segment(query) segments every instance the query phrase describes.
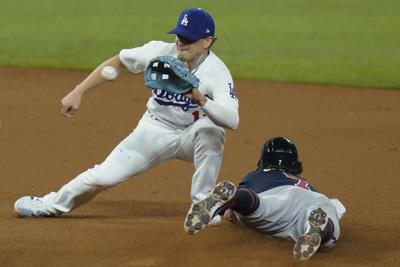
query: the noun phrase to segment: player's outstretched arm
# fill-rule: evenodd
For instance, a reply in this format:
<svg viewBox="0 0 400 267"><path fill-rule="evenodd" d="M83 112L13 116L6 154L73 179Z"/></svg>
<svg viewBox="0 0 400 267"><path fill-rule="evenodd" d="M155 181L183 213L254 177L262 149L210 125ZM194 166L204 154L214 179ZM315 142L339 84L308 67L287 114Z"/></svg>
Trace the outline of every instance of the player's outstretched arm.
<svg viewBox="0 0 400 267"><path fill-rule="evenodd" d="M200 93L198 89L193 89L193 90L185 94L185 96L193 100L197 104L199 105L201 109L205 112L209 119L219 126L232 130L237 130L239 123L239 117L237 105L237 102L233 101L228 95L222 94L222 96L215 98L215 101L210 100L206 97Z"/></svg>
<svg viewBox="0 0 400 267"><path fill-rule="evenodd" d="M117 72L117 77L125 68L125 67L120 60L118 55L117 55L107 60L100 65L94 70L79 84L68 94L61 100L61 112L64 116L71 117L75 115L78 110L80 106L83 95L84 95L93 88L106 81L111 79L105 79L101 74L102 69L106 66L110 66L114 67Z"/></svg>

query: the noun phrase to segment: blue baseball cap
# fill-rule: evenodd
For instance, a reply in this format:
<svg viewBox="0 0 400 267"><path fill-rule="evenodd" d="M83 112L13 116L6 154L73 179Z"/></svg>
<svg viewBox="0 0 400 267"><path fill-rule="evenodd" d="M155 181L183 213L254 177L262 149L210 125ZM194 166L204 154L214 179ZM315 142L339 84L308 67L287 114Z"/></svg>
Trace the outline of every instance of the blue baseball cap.
<svg viewBox="0 0 400 267"><path fill-rule="evenodd" d="M194 41L211 36L214 37L215 30L215 26L213 18L205 11L199 8L190 8L182 11L178 19L176 26L173 30L169 31L168 34L174 34L182 36L187 39Z"/></svg>

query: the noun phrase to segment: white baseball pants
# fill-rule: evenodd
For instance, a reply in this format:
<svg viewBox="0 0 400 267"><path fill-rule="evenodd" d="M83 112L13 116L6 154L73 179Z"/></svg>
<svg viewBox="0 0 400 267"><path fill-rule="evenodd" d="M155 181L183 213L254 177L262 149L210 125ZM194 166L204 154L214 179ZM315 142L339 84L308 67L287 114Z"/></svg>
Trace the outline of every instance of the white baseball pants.
<svg viewBox="0 0 400 267"><path fill-rule="evenodd" d="M57 214L69 212L92 199L100 192L116 185L126 180L130 177L141 173L161 162L170 159L180 159L186 161L194 162L195 170L192 178L191 197L193 202L197 202L207 197L215 185L221 165L225 138L225 132L223 128L217 126L206 117L201 118L191 125L181 129L155 118L150 112L145 112L134 131L119 144L114 149L104 162L89 169L82 173L65 185L57 192L49 193L43 197L43 202L52 213Z"/></svg>

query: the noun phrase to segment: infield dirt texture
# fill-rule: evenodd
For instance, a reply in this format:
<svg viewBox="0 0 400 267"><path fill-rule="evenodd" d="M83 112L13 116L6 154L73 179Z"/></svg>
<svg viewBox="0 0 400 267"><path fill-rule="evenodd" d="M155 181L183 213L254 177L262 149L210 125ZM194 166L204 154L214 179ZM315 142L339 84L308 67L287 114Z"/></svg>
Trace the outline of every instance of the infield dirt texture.
<svg viewBox="0 0 400 267"><path fill-rule="evenodd" d="M339 0L329 1L307 0L275 0L161 1L104 0L34 1L0 0L0 65L20 68L0 68L0 235L0 267L39 266L58 266L209 267L219 266L236 267L280 267L297 266L320 267L395 267L400 266L400 69L399 0ZM125 74L86 95L75 118L62 117L60 101L73 87L88 75L89 71L47 70L52 68L90 70L123 48L138 46L152 40L174 41L164 33L173 28L181 8L200 6L214 15L219 40L213 48L229 67L235 79L235 88L240 101L240 125L237 131L228 131L223 162L219 180L228 179L236 183L248 172L255 168L262 144L271 136L288 136L297 144L304 167L303 175L321 192L332 198L339 198L348 209L341 223L341 237L334 249L326 253L319 253L305 264L296 263L292 257L293 242L269 238L252 230L236 227L225 222L220 226L207 229L193 237L183 230L183 223L190 204L190 188L193 165L179 161L166 162L147 172L101 194L86 205L60 218L18 219L13 211L14 201L24 195L42 195L58 189L81 172L103 161L113 148L134 129L144 110L150 91L144 87L143 75ZM343 84L360 88L262 82L249 79L320 84ZM394 90L366 89L362 87L390 88Z"/></svg>
<svg viewBox="0 0 400 267"><path fill-rule="evenodd" d="M33 194L42 195L59 188L82 171L103 160L116 144L134 128L144 110L150 91L144 87L142 75L122 75L121 79L107 84L86 96L79 112L75 118L66 118L60 115L60 99L89 73L78 71L55 71L0 68L0 118L3 124L0 133L0 266L238 266L248 267L261 266L301 266L292 259L291 252L293 245L292 241L272 239L251 230L235 227L226 222L220 226L207 229L193 237L183 231L183 222L190 203L189 191L193 169L191 164L175 161L162 164L151 170L101 194L88 204L70 214L58 218L18 219L13 212L13 203L20 196ZM394 91L282 84L236 80L236 89L240 102L240 128L234 132L228 132L223 163L219 180L228 179L237 182L249 171L254 169L259 156L260 147L267 137L281 135L291 137L297 144L304 167L304 174L318 190L331 197L338 197L349 210L342 221L342 234L336 247L328 253L317 253L306 266L379 266L392 267L400 265L400 140L400 91Z"/></svg>

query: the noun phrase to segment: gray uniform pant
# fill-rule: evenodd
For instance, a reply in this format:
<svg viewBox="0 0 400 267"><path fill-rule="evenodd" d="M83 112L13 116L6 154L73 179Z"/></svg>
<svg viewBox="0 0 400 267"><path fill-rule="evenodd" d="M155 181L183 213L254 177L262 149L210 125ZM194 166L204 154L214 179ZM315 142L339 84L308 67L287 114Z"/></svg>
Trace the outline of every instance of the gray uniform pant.
<svg viewBox="0 0 400 267"><path fill-rule="evenodd" d="M300 235L305 233L308 223L308 217L311 211L321 208L325 211L332 222L334 226L334 231L332 239L321 245L321 249L328 249L332 247L340 235L340 228L339 221L345 212L344 206L336 199L330 199L322 194L291 185L287 185L274 188L258 194L260 201L259 207L252 213L246 216L235 213L240 222L248 227L258 231L264 232L275 237L291 239L297 242Z"/></svg>

